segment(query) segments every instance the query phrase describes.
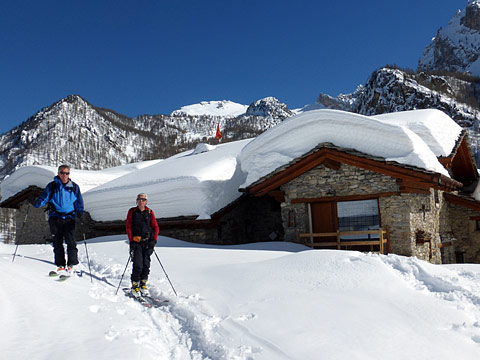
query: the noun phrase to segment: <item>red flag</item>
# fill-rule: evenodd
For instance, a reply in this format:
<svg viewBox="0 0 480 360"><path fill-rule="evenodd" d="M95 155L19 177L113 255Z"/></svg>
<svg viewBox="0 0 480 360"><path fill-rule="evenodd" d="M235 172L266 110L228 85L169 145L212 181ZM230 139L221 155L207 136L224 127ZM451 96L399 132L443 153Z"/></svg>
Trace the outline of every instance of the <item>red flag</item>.
<svg viewBox="0 0 480 360"><path fill-rule="evenodd" d="M222 135L220 131L219 124L218 122L217 127L216 134L216 138L219 142L222 137Z"/></svg>

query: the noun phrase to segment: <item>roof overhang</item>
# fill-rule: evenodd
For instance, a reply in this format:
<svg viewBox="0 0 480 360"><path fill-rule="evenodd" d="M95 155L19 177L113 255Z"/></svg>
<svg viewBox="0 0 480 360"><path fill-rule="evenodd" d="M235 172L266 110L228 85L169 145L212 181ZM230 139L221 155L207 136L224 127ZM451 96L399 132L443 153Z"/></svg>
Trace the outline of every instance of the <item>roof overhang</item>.
<svg viewBox="0 0 480 360"><path fill-rule="evenodd" d="M468 196L462 196L454 194L448 193L444 193L443 196L446 201L450 203L458 205L463 207L466 208L478 211L480 211L480 202Z"/></svg>
<svg viewBox="0 0 480 360"><path fill-rule="evenodd" d="M468 141L468 137L466 131L463 132L451 154L447 157L439 157L438 160L451 173L452 177L466 186L471 184L476 181L479 177L474 156Z"/></svg>
<svg viewBox="0 0 480 360"><path fill-rule="evenodd" d="M426 191L430 188L435 188L447 191L459 190L463 184L442 174L433 172L418 168L393 162L389 162L382 158L374 158L365 154L360 153L354 150L338 148L330 144L320 144L316 148L286 165L278 169L244 189L239 190L257 196L262 196L276 189L304 173L320 165L333 169L338 170L342 163L396 178L401 192L411 192L416 189Z"/></svg>
<svg viewBox="0 0 480 360"><path fill-rule="evenodd" d="M19 209L21 203L31 198L35 198L39 196L43 190L43 189L37 186L32 185L7 199L1 202L0 205L1 208L8 208Z"/></svg>

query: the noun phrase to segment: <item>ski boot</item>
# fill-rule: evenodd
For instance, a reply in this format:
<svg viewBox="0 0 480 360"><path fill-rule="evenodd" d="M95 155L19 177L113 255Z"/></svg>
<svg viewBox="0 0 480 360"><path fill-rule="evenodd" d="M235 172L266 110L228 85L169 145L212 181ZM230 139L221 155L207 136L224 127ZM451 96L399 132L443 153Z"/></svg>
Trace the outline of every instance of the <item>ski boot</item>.
<svg viewBox="0 0 480 360"><path fill-rule="evenodd" d="M140 285L140 291L142 296L150 296L150 294L149 290L147 286L147 280L141 280Z"/></svg>
<svg viewBox="0 0 480 360"><path fill-rule="evenodd" d="M140 289L139 287L139 283L137 282L133 282L132 280L132 295L135 297L140 297L141 295Z"/></svg>

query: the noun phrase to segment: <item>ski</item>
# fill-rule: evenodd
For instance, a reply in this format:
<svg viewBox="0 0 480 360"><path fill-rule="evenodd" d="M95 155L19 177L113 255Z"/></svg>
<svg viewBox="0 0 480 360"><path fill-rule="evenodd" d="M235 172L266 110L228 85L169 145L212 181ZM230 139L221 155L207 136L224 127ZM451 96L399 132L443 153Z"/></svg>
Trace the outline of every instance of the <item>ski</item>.
<svg viewBox="0 0 480 360"><path fill-rule="evenodd" d="M153 307L153 305L141 296L139 297L134 296L131 292L131 288L123 288L123 290L126 296L133 299L141 304L146 307L149 308Z"/></svg>
<svg viewBox="0 0 480 360"><path fill-rule="evenodd" d="M158 299L154 297L145 295L143 295L143 297L151 302L153 306L158 307L167 305L169 302L169 300L163 299Z"/></svg>
<svg viewBox="0 0 480 360"><path fill-rule="evenodd" d="M50 277L58 277L57 280L58 281L64 281L73 275L75 275L81 277L83 274L82 270L79 271L75 270L74 272L70 273L69 273L66 271L57 272L55 271L50 271L48 275Z"/></svg>
<svg viewBox="0 0 480 360"><path fill-rule="evenodd" d="M144 306L150 308L155 307L159 307L167 305L169 301L167 300L159 299L149 296L134 296L131 292L131 288L123 288L123 290L126 296L135 300L142 304Z"/></svg>
<svg viewBox="0 0 480 360"><path fill-rule="evenodd" d="M57 281L64 281L71 277L71 275L63 274L61 274L58 279Z"/></svg>

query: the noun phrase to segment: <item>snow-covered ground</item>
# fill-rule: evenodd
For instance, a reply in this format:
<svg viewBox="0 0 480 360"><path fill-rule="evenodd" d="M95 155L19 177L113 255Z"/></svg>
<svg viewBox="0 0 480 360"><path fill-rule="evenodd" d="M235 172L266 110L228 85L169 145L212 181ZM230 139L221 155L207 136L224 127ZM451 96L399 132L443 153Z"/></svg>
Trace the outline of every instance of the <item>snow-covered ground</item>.
<svg viewBox="0 0 480 360"><path fill-rule="evenodd" d="M175 296L156 258L152 256L151 281L153 294L170 300L170 306L148 309L133 300L115 292L128 259L128 247L125 236L113 236L89 240L88 249L92 270L93 284L89 275L84 244L79 243L79 254L84 274L61 283L46 275L52 268L52 248L48 245L20 245L16 259L12 264L13 245L0 244L0 316L2 323L0 334L1 357L5 359L26 360L37 359L238 359L390 359L454 359L471 360L480 358L480 265L434 265L412 258L329 250L309 250L300 245L277 242L225 247L197 245L160 237L156 250L178 294ZM129 286L130 265L121 285Z"/></svg>

